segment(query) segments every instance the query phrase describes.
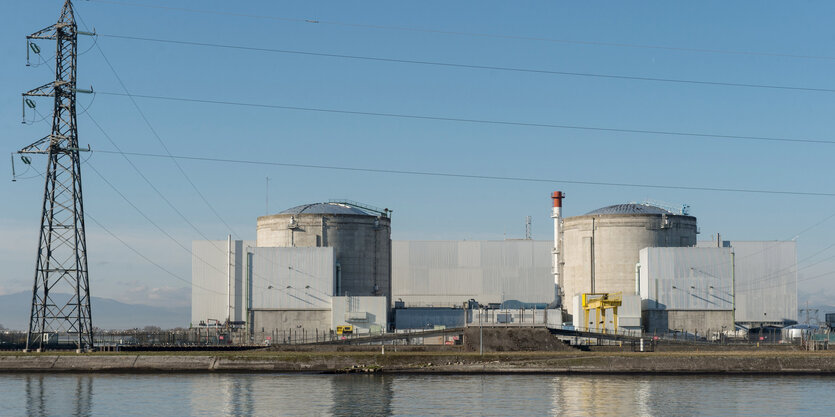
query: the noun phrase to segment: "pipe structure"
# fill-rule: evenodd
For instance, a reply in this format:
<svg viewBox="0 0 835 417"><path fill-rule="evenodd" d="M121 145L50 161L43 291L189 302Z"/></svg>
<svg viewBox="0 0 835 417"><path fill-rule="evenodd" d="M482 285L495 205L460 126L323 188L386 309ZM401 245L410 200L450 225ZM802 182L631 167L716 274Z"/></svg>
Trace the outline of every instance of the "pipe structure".
<svg viewBox="0 0 835 417"><path fill-rule="evenodd" d="M227 324L232 321L232 278L232 238L230 233L227 242Z"/></svg>
<svg viewBox="0 0 835 417"><path fill-rule="evenodd" d="M562 296L563 288L561 280L561 255L562 249L561 245L562 239L562 216L561 212L562 204L562 200L565 195L560 191L554 191L551 196L553 204L553 206L551 218L554 220L554 247L552 252L553 256L553 268L554 282L559 288L560 293Z"/></svg>

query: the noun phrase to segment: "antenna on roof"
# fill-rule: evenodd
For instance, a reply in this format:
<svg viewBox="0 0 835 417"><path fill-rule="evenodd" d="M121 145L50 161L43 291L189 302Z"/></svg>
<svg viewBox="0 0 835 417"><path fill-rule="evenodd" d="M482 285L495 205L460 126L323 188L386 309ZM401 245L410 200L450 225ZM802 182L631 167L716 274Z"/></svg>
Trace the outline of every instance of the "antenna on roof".
<svg viewBox="0 0 835 417"><path fill-rule="evenodd" d="M381 208L358 202L344 199L339 199L337 200L329 200L328 203L335 204L339 204L357 208L367 211L375 213L387 218L390 218L393 211L387 208Z"/></svg>
<svg viewBox="0 0 835 417"><path fill-rule="evenodd" d="M531 215L526 217L526 222L525 239L528 240L532 240L532 229L531 227L532 219Z"/></svg>
<svg viewBox="0 0 835 417"><path fill-rule="evenodd" d="M636 203L641 205L652 206L664 209L672 213L676 214L685 215L689 215L690 206L686 204L676 204L664 202L653 200L646 199L642 202Z"/></svg>

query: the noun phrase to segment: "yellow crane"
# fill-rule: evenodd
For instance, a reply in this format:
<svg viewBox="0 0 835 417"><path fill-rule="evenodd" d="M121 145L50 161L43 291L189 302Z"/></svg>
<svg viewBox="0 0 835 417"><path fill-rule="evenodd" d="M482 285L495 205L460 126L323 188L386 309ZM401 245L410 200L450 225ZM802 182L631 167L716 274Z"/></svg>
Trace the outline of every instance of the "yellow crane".
<svg viewBox="0 0 835 417"><path fill-rule="evenodd" d="M582 293L582 306L584 313L584 324L588 325L589 321L590 311L594 309L595 318L594 323L594 327L589 329L591 331L599 331L602 326L602 333L607 333L606 322L606 310L612 309L613 319L613 326L615 333L617 333L618 323L618 308L622 303L622 293Z"/></svg>

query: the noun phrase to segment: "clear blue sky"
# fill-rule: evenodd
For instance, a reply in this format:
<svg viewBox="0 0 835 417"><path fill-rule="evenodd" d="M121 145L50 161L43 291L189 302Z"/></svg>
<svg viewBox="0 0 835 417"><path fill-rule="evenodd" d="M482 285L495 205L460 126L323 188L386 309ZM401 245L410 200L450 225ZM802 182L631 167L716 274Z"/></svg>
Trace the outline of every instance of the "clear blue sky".
<svg viewBox="0 0 835 417"><path fill-rule="evenodd" d="M828 2L574 2L424 1L416 2L226 1L96 0L75 2L79 16L100 33L348 55L618 75L835 89L835 27L831 23L835 5ZM98 44L132 93L332 109L552 124L832 140L835 93L669 83L429 66L177 45L99 37ZM307 164L628 183L832 192L834 145L698 138L405 119L136 99L143 112L173 154ZM784 240L835 212L835 197L791 196L461 179L181 161L182 168L240 238L254 239L256 217L265 213L265 177L270 176L270 211L341 197L394 209L393 239L498 239L524 236L524 217L531 214L535 239L552 239L549 192L566 191L565 215L577 215L605 205L648 199L692 206L705 240L717 232L732 240ZM48 134L49 123L21 124L21 92L54 79L47 66L25 67L25 35L56 22L62 0L5 1L0 4L0 126L5 152L12 152ZM156 269L87 220L92 294L151 304L187 302L187 286ZM31 289L43 184L39 177L12 183L9 157L1 157L0 186L0 293ZM86 212L133 246L188 281L192 257L148 223L86 166L83 171ZM95 153L83 155L136 205L186 247L201 236L172 211L119 155ZM79 95L79 102L125 152L165 153L127 97ZM130 157L155 186L209 238L224 239L228 232L169 159ZM80 40L79 84L104 92L121 92L121 87L90 38ZM833 245L834 219L798 236L799 260ZM114 149L86 115L79 115L80 142L101 150ZM801 292L835 297L831 276L800 282ZM776 54L719 53L559 42L563 40ZM801 271L800 280L834 269L835 262L825 261ZM371 26L507 35L495 37L376 28ZM129 4L201 9L232 14L212 14L133 6ZM45 57L52 57L53 44L40 42ZM835 255L833 246L808 262ZM35 157L33 166L43 170L45 159Z"/></svg>

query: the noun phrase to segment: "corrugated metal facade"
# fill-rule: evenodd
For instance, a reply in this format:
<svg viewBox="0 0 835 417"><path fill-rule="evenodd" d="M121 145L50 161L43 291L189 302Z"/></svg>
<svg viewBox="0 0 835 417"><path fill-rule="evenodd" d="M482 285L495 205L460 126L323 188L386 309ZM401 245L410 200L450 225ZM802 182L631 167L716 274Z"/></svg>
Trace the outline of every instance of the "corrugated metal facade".
<svg viewBox="0 0 835 417"><path fill-rule="evenodd" d="M251 279L251 309L330 309L334 283L334 249L329 247L300 247L290 248L254 247L250 249L252 254Z"/></svg>
<svg viewBox="0 0 835 417"><path fill-rule="evenodd" d="M650 310L733 310L733 291L732 286L733 264L730 248L668 248L654 247L640 250L640 284L638 289L643 301L643 309Z"/></svg>
<svg viewBox="0 0 835 417"><path fill-rule="evenodd" d="M394 300L401 299L409 306L433 306L437 307L458 306L473 297L481 303L497 303L507 300L516 300L532 303L548 303L554 300L554 287L551 265L553 241L516 240L502 241L393 241L392 246L392 288Z"/></svg>
<svg viewBox="0 0 835 417"><path fill-rule="evenodd" d="M233 321L244 321L244 289L246 266L246 248L254 246L255 241L232 241L231 253L229 249L228 240L218 241L192 241L192 325L197 326L201 321L205 322L209 319L224 321L229 317ZM232 284L228 287L230 272ZM230 300L232 308L228 310Z"/></svg>
<svg viewBox="0 0 835 417"><path fill-rule="evenodd" d="M746 323L779 322L786 320L797 320L797 266L796 243L792 241L724 241L720 249L715 242L699 242L697 248L647 248L641 252L641 295L644 300L656 300L667 307L654 307L653 302L644 301L644 309L710 310L735 308L735 321ZM686 284L674 284L673 279L683 280ZM660 280L656 286L655 279Z"/></svg>
<svg viewBox="0 0 835 417"><path fill-rule="evenodd" d="M770 322L786 320L797 320L797 266L796 241L731 241L731 246L735 254L736 276L736 322Z"/></svg>

